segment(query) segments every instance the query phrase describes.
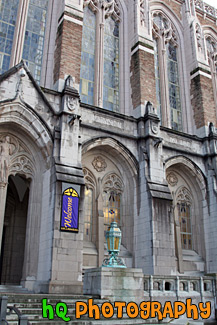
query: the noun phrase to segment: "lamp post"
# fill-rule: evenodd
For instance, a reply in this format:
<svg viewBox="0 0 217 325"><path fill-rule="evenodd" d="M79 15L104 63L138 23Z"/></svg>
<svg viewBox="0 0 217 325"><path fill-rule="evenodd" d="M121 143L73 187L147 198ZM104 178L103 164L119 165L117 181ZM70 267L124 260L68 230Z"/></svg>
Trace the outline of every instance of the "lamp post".
<svg viewBox="0 0 217 325"><path fill-rule="evenodd" d="M102 266L105 267L123 268L127 268L126 267L124 263L121 258L118 257L119 251L120 251L121 237L121 231L118 226L116 222L112 222L106 232L106 240L107 248L109 255L109 257L104 259Z"/></svg>

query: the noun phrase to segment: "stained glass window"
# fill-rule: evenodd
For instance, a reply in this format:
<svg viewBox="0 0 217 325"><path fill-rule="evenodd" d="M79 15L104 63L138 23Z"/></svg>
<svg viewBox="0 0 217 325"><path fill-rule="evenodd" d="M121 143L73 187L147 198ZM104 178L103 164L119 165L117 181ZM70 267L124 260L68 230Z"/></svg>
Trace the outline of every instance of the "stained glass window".
<svg viewBox="0 0 217 325"><path fill-rule="evenodd" d="M103 195L104 206L103 210L104 214L104 231L105 233L108 229L108 225L109 226L111 222L116 221L120 227L121 213L121 194L119 194L114 191L109 191L111 192L104 192Z"/></svg>
<svg viewBox="0 0 217 325"><path fill-rule="evenodd" d="M93 190L86 187L85 190L84 210L84 240L89 241L91 241L92 237L92 225L93 207Z"/></svg>
<svg viewBox="0 0 217 325"><path fill-rule="evenodd" d="M153 18L153 37L154 45L155 67L155 76L156 90L157 106L158 114L162 121L165 126L170 126L166 116L170 115L171 125L172 129L180 131L182 130L182 122L181 105L180 90L179 79L178 62L177 39L176 31L173 25L166 16L161 13L156 13ZM161 90L166 90L162 97ZM165 120L162 120L164 116Z"/></svg>
<svg viewBox="0 0 217 325"><path fill-rule="evenodd" d="M178 211L179 217L180 229L182 248L184 249L191 250L192 248L192 238L191 219L191 207L184 202L179 204L178 205Z"/></svg>
<svg viewBox="0 0 217 325"><path fill-rule="evenodd" d="M84 9L83 28L82 44L81 65L81 69L80 76L81 80L80 83L80 87L81 101L88 104L93 105L94 103L94 94L95 62L95 40L96 20L96 16L87 5Z"/></svg>
<svg viewBox="0 0 217 325"><path fill-rule="evenodd" d="M0 73L3 73L9 69L10 59L12 48L16 21L18 8L19 0L11 0L9 1L5 0L1 0L0 3Z"/></svg>
<svg viewBox="0 0 217 325"><path fill-rule="evenodd" d="M154 51L155 69L155 79L156 89L157 105L157 109L158 115L161 119L161 99L160 82L160 76L159 59L159 54L158 43L156 39L154 39Z"/></svg>
<svg viewBox="0 0 217 325"><path fill-rule="evenodd" d="M104 61L103 96L103 107L109 110L114 111L118 111L119 103L119 23L114 21L113 17L106 18L105 24L104 47Z"/></svg>
<svg viewBox="0 0 217 325"><path fill-rule="evenodd" d="M37 82L40 82L41 68L42 64L43 52L44 39L45 35L46 19L48 3L48 0L30 0L27 18L27 22L26 27L24 44L22 57L26 63L33 76Z"/></svg>
<svg viewBox="0 0 217 325"><path fill-rule="evenodd" d="M180 93L179 79L178 66L177 53L177 49L173 43L169 42L166 47L167 51L167 66L168 78L169 94L169 98L171 113L171 124L173 129L176 130L181 131L182 129L181 106Z"/></svg>

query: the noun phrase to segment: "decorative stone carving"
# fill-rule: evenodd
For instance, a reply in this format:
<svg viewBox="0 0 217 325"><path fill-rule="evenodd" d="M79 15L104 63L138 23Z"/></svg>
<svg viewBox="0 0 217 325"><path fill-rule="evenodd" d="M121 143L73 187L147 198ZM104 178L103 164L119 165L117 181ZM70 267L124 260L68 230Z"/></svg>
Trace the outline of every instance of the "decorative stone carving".
<svg viewBox="0 0 217 325"><path fill-rule="evenodd" d="M105 18L112 16L114 20L119 22L120 20L120 12L117 0L84 0L84 4L83 2L84 7L87 6L88 6L95 12L101 9L104 10L104 14Z"/></svg>
<svg viewBox="0 0 217 325"><path fill-rule="evenodd" d="M149 24L149 13L148 15L149 10L148 5L149 7L149 1L145 0L140 0L139 6L140 12L140 24L142 27L146 27L147 28Z"/></svg>
<svg viewBox="0 0 217 325"><path fill-rule="evenodd" d="M24 148L24 145L16 138L10 135L0 134L0 183L8 183L8 177L10 174L15 175L19 172L24 174L28 177L34 176L34 164L31 158L31 154L27 148Z"/></svg>
<svg viewBox="0 0 217 325"><path fill-rule="evenodd" d="M195 0L195 7L200 9L203 10L204 10L203 1L201 0Z"/></svg>
<svg viewBox="0 0 217 325"><path fill-rule="evenodd" d="M90 170L85 167L84 166L83 170L85 182L85 184L87 188L91 187L92 188L96 186L95 178L93 174L92 174Z"/></svg>
<svg viewBox="0 0 217 325"><path fill-rule="evenodd" d="M195 30L197 42L197 46L199 51L202 51L203 47L202 32L200 25L197 23L195 26Z"/></svg>
<svg viewBox="0 0 217 325"><path fill-rule="evenodd" d="M140 0L140 20L141 26L144 26L146 23L145 6L145 2L144 0Z"/></svg>
<svg viewBox="0 0 217 325"><path fill-rule="evenodd" d="M113 17L115 21L120 21L120 12L117 1L115 0L110 0L106 1L100 1L104 4L101 5L105 7L105 18L107 18L111 16Z"/></svg>
<svg viewBox="0 0 217 325"><path fill-rule="evenodd" d="M160 11L155 11L153 14L153 32L157 38L161 36L164 40L165 44L171 41L177 46L177 40L176 31L174 26L168 18Z"/></svg>
<svg viewBox="0 0 217 325"><path fill-rule="evenodd" d="M151 129L153 134L157 135L159 131L159 124L157 122L151 121Z"/></svg>
<svg viewBox="0 0 217 325"><path fill-rule="evenodd" d="M1 143L0 141L0 183L7 183L8 180L9 168L10 155L12 154L12 147L10 141L10 137L8 136L7 135Z"/></svg>
<svg viewBox="0 0 217 325"><path fill-rule="evenodd" d="M192 196L189 190L184 186L182 186L181 189L179 189L177 196L177 204L180 204L184 202L189 206L192 205Z"/></svg>
<svg viewBox="0 0 217 325"><path fill-rule="evenodd" d="M215 64L216 66L217 62L217 40L215 40L212 36L208 35L210 36L206 37L206 43L208 55L209 59L213 61Z"/></svg>
<svg viewBox="0 0 217 325"><path fill-rule="evenodd" d="M68 87L73 88L75 82L75 78L74 78L70 75L66 78L65 83L65 87Z"/></svg>
<svg viewBox="0 0 217 325"><path fill-rule="evenodd" d="M105 171L106 167L107 169L107 163L106 165L105 159L100 156L96 157L95 157L92 163L93 167L99 172Z"/></svg>
<svg viewBox="0 0 217 325"><path fill-rule="evenodd" d="M66 100L67 106L70 111L74 111L78 103L78 99L76 98L71 97L73 96L68 95L66 98Z"/></svg>
<svg viewBox="0 0 217 325"><path fill-rule="evenodd" d="M156 116L156 111L153 105L149 100L146 105L146 109L145 114L155 114Z"/></svg>
<svg viewBox="0 0 217 325"><path fill-rule="evenodd" d="M34 173L34 168L31 161L28 157L21 155L23 156L18 156L15 161L13 161L10 167L10 173L15 175L15 174L19 172L19 173L23 173L27 175L28 176L32 176Z"/></svg>
<svg viewBox="0 0 217 325"><path fill-rule="evenodd" d="M207 14L211 15L212 16L217 17L217 10L212 6L208 4L201 0L194 0L195 2L195 7L200 10L201 10Z"/></svg>
<svg viewBox="0 0 217 325"><path fill-rule="evenodd" d="M124 187L123 183L121 179L117 174L113 173L112 173L108 175L107 175L105 179L103 181L103 191L106 192L115 191L115 193L120 194L123 192Z"/></svg>
<svg viewBox="0 0 217 325"><path fill-rule="evenodd" d="M170 172L167 176L166 178L169 185L173 186L172 187L176 186L178 182L178 178L174 172Z"/></svg>
<svg viewBox="0 0 217 325"><path fill-rule="evenodd" d="M215 17L216 17L216 9L213 7L209 5L204 3L204 8L205 12Z"/></svg>
<svg viewBox="0 0 217 325"><path fill-rule="evenodd" d="M94 12L96 12L98 10L97 6L98 8L99 1L97 0L84 0L83 3L84 8L85 6L89 6L93 11Z"/></svg>

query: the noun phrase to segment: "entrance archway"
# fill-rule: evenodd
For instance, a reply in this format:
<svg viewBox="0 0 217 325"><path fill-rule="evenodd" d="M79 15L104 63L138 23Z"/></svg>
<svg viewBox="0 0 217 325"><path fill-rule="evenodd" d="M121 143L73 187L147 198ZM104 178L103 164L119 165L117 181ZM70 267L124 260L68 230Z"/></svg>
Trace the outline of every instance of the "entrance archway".
<svg viewBox="0 0 217 325"><path fill-rule="evenodd" d="M23 266L24 258L25 244L26 232L27 216L29 196L29 190L30 182L21 176L17 175L15 176L10 176L8 180L7 196L6 200L6 204L3 227L3 232L1 249L0 268L0 284L20 284L22 277Z"/></svg>

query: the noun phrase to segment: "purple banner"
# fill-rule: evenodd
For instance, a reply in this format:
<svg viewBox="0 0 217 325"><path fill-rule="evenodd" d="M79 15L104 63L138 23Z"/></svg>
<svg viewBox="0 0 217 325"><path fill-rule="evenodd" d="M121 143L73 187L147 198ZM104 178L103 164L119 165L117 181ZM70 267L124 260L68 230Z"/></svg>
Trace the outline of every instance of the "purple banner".
<svg viewBox="0 0 217 325"><path fill-rule="evenodd" d="M62 196L62 210L61 221L61 225L60 229L63 231L76 232L78 232L79 228L78 225L79 225L78 221L79 211L79 198L78 193L72 188L68 188L70 189L65 190Z"/></svg>

